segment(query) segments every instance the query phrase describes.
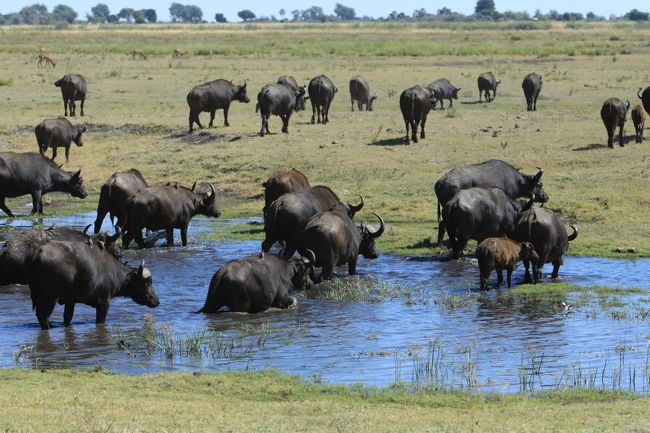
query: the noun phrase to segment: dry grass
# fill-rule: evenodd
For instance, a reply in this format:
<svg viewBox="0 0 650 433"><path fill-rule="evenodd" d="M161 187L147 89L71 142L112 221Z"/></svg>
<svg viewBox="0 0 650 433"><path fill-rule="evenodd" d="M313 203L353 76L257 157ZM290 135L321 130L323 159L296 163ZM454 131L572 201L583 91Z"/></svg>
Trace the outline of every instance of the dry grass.
<svg viewBox="0 0 650 433"><path fill-rule="evenodd" d="M416 26L309 26L299 29L265 25L260 27L226 26L225 31L209 25L180 30L169 26L94 28L81 36L74 30L3 28L0 61L11 84L3 87L0 120L0 150L36 151L33 127L45 117L62 115L62 102L53 82L65 73L83 73L88 81L87 117L72 120L90 123L83 148L72 148L70 169L81 166L92 195L81 206L93 209L101 183L115 171L137 166L151 182L211 180L225 193L221 200L225 216L261 214L261 183L274 170L294 167L306 172L313 184L329 184L346 200L363 193L368 207L359 217L372 219L370 211L380 212L389 225L380 247L401 252L431 252L430 239L436 226L436 203L432 185L440 176L455 166L499 157L531 173L540 165L546 170L543 181L551 199L548 206L562 213L566 222L577 225L581 234L571 247L571 254L611 255L616 246L635 246L639 254L650 255L650 235L647 144L633 144L633 125L626 127L627 147L606 149L606 133L598 114L603 100L614 96L634 102L637 88L650 84L646 58L639 45L650 37L649 29L606 25L576 29L557 28L516 33L520 39L511 40L510 30L464 30L420 28ZM253 111L258 88L284 74L292 74L302 83L324 72L339 86L328 125L309 125L310 112L297 113L290 122L290 135L280 134L280 119L270 119L271 136L259 138L260 119ZM400 91L416 83L425 84L444 76L463 88L452 117L439 110L429 114L426 139L409 146L403 145L404 126L397 103ZM224 128L221 110L217 112L216 128L186 136L188 111L185 96L194 84L221 77L239 82L248 78L250 104L235 103L230 109L230 128ZM356 73L365 76L378 96L374 112L351 113L346 83ZM533 70L545 77L537 112L527 114L521 88L522 77ZM489 69L502 81L494 103L478 105L477 75ZM181 47L193 53L217 46L231 47L227 53L211 57L194 55L185 60L171 60L171 49ZM33 50L45 45L58 59L56 71L38 70ZM146 61L134 61L126 54L135 47L153 55ZM435 55L444 44L468 48L451 55ZM322 53L319 31L328 30L330 51ZM526 47L533 55L513 55L502 47ZM580 55L583 49L596 47L602 55ZM382 43L381 52L372 41L378 37ZM20 197L14 204L29 201ZM207 112L201 118L207 124Z"/></svg>

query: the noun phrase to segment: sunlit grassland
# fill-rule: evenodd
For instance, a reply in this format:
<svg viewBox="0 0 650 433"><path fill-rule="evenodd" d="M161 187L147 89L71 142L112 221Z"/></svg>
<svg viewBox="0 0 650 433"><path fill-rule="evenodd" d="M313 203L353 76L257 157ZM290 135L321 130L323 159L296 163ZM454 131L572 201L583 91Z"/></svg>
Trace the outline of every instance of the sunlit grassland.
<svg viewBox="0 0 650 433"><path fill-rule="evenodd" d="M599 432L644 431L650 427L647 415L648 398L620 392L588 390L513 395L473 394L462 392L409 392L398 389L384 390L362 386L347 387L306 383L296 377L273 372L200 374L182 373L138 376L112 375L101 372L1 370L0 377L0 427L5 432L78 431L273 431L369 431L494 432L515 431L538 432Z"/></svg>
<svg viewBox="0 0 650 433"><path fill-rule="evenodd" d="M82 73L88 80L89 92L83 121L89 125L84 147L71 149L70 171L80 166L91 195L83 202L70 198L74 211L94 209L100 185L113 171L137 167L151 183L175 180L189 185L196 180L212 180L222 193L220 200L224 217L262 214L261 183L275 170L295 167L305 172L314 184L328 184L346 201L356 201L361 193L368 204L358 218L374 224L373 211L382 215L389 225L380 243L381 249L409 253L432 253L436 217L435 180L453 167L492 158L503 159L531 174L539 166L546 170L542 182L551 199L547 206L561 213L566 222L577 226L581 233L568 252L572 254L611 255L617 246L634 247L639 255L650 255L650 236L647 143L634 144L632 122L626 126L626 148L606 149L606 134L599 115L601 103L611 95L637 103L636 89L650 85L650 71L647 54L650 27L607 24L568 27L557 25L524 31L502 26L428 26L420 24L271 25L96 27L63 29L16 27L1 28L0 60L4 68L0 75L9 82L0 88L0 150L36 151L33 127L44 118L63 114L60 92L52 83L65 73ZM289 73L302 82L324 72L340 87L332 106L329 125L309 125L310 109L292 116L289 135L281 134L279 118L270 119L271 136L259 138L260 118L254 112L256 94L261 86ZM200 131L188 138L186 94L193 85L218 77L248 82L250 104L233 103L229 116L231 126L224 129L222 111L217 112L214 129ZM431 112L426 126L427 138L409 146L403 145L404 125L397 105L400 91L417 83L424 85L443 76L462 88L453 110ZM347 82L355 74L366 76L378 98L373 112L351 113ZM522 77L533 70L545 77L537 112L527 114L521 87ZM491 69L502 82L493 104L477 104L476 76ZM37 69L36 53L44 45L58 61L56 70ZM132 60L127 53L135 47L151 55L148 61ZM171 60L173 48L184 48L192 54L186 60ZM261 238L259 231L235 229L240 237ZM26 197L8 201L15 208L29 201ZM210 116L205 112L200 118L206 126ZM215 56L198 55L213 49ZM60 212L64 209L51 207L46 212Z"/></svg>

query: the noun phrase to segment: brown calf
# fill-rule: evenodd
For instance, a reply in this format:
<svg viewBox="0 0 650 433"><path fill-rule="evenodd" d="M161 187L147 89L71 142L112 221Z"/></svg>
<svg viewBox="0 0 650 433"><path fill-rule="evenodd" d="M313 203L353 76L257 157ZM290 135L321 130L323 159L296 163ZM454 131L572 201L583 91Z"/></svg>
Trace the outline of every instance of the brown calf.
<svg viewBox="0 0 650 433"><path fill-rule="evenodd" d="M144 60L147 60L147 56L145 55L143 51L135 49L131 52L132 58L134 60L138 57Z"/></svg>
<svg viewBox="0 0 650 433"><path fill-rule="evenodd" d="M56 61L52 58L45 52L41 52L38 57L38 67L40 68L52 66L50 67L54 68L56 67ZM43 50L45 49L40 49Z"/></svg>
<svg viewBox="0 0 650 433"><path fill-rule="evenodd" d="M502 273L503 269L507 269L507 280L508 288L511 288L511 279L514 268L519 260L539 260L538 256L530 242L524 242L520 243L505 237L492 237L486 239L479 243L476 252L480 270L480 286L481 290L488 290L487 282L492 270L496 269L498 278L496 287L499 287L503 281L503 277Z"/></svg>
<svg viewBox="0 0 650 433"><path fill-rule="evenodd" d="M172 58L177 59L183 59L187 57L187 51L185 50L179 49L175 49L172 55Z"/></svg>
<svg viewBox="0 0 650 433"><path fill-rule="evenodd" d="M632 109L631 114L632 119L634 124L636 136L636 142L640 144L643 140L643 130L645 126L645 122L646 118L645 110L639 104Z"/></svg>

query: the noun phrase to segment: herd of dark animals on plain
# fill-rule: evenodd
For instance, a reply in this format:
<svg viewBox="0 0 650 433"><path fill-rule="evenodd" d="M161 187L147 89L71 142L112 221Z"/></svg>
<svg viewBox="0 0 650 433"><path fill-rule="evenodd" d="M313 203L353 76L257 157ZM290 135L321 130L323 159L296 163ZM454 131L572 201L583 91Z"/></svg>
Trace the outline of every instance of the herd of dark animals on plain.
<svg viewBox="0 0 650 433"><path fill-rule="evenodd" d="M191 189L173 182L162 185L149 185L137 169L114 173L101 188L93 235L68 228L53 227L43 230L28 230L7 241L0 251L0 284L29 284L33 308L42 329L50 329L49 318L56 304L64 305L64 326L70 325L76 302L96 307L96 323L104 323L112 297L123 296L152 308L160 304L152 284L152 273L141 264L133 268L120 261L122 249L115 244L121 236L123 249L133 240L141 247L148 247L141 230L164 230L167 245L173 245L173 229L180 229L182 246L187 246L187 230L191 218L198 214L219 218L214 185L210 184L199 193L196 182ZM356 274L357 257L378 258L375 241L386 229L383 219L374 213L381 226L376 230L352 220L364 205L362 196L358 205L342 202L327 186L311 186L306 176L296 169L274 173L265 183L264 236L261 253L228 262L213 275L201 313L217 313L226 307L231 311L254 313L273 307L286 308L296 302L289 292L303 290L318 282L331 278L334 266L347 264L350 276ZM544 263L553 263L552 278L557 278L563 254L578 233L576 227L569 236L560 217L549 209L533 206L533 202L545 203L548 198L541 181L543 170L528 176L502 160L491 160L456 168L441 177L435 184L438 207L438 245L442 245L446 231L452 258L459 258L469 239L476 240L481 290L488 290L487 280L496 269L499 287L506 269L509 288L514 266L521 260L525 268L525 282L539 283ZM58 190L82 199L86 197L80 170L71 174L54 163L57 147L64 147L67 162L72 141L81 147L86 126L74 126L65 118L46 119L34 128L40 153L0 152L0 208L10 217L14 217L4 198L32 194L32 213L43 214L42 194ZM276 83L265 85L258 94L256 109L262 116L261 136L269 132L269 116L278 115L283 123L282 132L287 133L292 112L303 110L308 99L312 106L311 123L329 123L329 107L338 89L327 76L321 75L311 80L308 86L300 86L292 76L281 76ZM460 90L444 78L423 87L417 85L402 91L399 102L406 128L406 143L418 141L417 126L423 139L427 113L448 98L451 107ZM240 85L221 79L195 86L187 95L190 134L195 124L202 129L198 114L209 111L212 128L216 109L224 109L224 125L228 127L228 112L231 101L249 102L245 83ZM87 83L81 75L70 73L54 83L61 88L65 116L76 116L76 101L80 101L80 113L83 117ZM608 133L608 145L611 149L616 125L623 147L623 127L630 104L612 97L605 102L600 113ZM350 80L351 106L372 111L373 100L367 80L357 75ZM534 111L542 85L542 76L533 72L525 77L522 84L528 111ZM478 76L479 98L492 103L500 81L489 71ZM639 105L631 111L638 143L643 139L645 112ZM116 228L112 235L99 231L107 213ZM650 113L650 86L637 95ZM267 254L276 241L282 248L278 255ZM53 150L51 161L43 156L50 146ZM323 268L317 278L314 268Z"/></svg>

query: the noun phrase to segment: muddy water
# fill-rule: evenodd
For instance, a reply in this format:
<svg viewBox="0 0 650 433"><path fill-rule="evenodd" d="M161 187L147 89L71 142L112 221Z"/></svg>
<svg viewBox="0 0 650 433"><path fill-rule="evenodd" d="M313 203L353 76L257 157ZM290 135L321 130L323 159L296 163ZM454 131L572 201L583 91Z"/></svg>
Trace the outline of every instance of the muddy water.
<svg viewBox="0 0 650 433"><path fill-rule="evenodd" d="M259 250L259 241L200 242L202 234L239 221L194 219L190 227L190 246L126 252L125 257L135 263L143 258L151 272L162 304L153 310L124 299L113 300L106 325L94 324L94 309L78 304L71 328L62 328L62 306L53 312L54 330L39 330L26 287L10 286L0 288L0 366L92 368L98 365L129 374L183 370L219 371L226 369L254 369L271 368L328 383L362 383L383 386L399 381L420 385L425 382L427 353L431 356L429 380L450 387L476 387L508 392L532 387L539 388L570 386L576 381L597 386L629 388L646 393L650 391L648 364L650 289L650 259L620 260L567 256L561 272L562 280L578 284L644 288L644 293L618 298L615 303L590 302L567 314L559 304L540 305L511 298L506 290L492 291L486 296L477 296L478 276L476 263L470 259L449 262L384 254L374 262L361 258L357 269L364 276L383 280L388 286L412 286L411 295L399 294L370 302L316 300L299 296L297 305L287 310L251 315L228 313L207 316L193 313L202 306L211 276L225 262ZM173 335L171 347L160 340L145 347L137 342L148 314L153 315L154 327L161 334ZM81 227L93 221L94 213L70 217L46 218L42 223ZM17 219L12 221L0 220L0 232L9 237L17 230L29 228L34 221ZM183 341L197 334L204 335L202 347L197 353L185 348ZM520 283L523 270L518 268L513 279Z"/></svg>

